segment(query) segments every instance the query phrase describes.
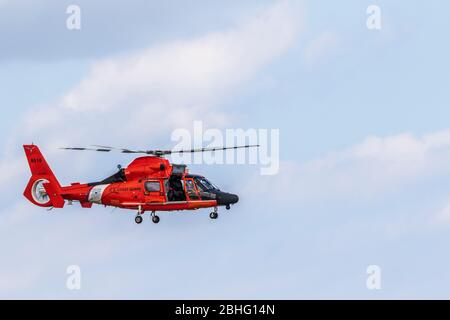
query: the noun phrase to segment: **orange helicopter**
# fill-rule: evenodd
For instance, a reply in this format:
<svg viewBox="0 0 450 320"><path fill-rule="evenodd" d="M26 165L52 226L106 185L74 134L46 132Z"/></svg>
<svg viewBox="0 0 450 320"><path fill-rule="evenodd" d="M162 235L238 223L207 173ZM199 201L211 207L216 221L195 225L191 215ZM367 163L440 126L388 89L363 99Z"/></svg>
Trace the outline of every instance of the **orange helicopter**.
<svg viewBox="0 0 450 320"><path fill-rule="evenodd" d="M210 215L211 219L218 219L218 206L224 206L228 211L232 205L238 203L239 197L235 194L227 193L222 191L202 175L188 174L187 165L171 164L164 156L176 153L190 153L255 147L259 145L252 145L218 148L206 148L174 151L166 150L140 150L120 149L104 146L93 146L96 148L60 148L66 150L109 152L114 151L130 154L143 154L147 155L135 159L125 168L118 166L118 172L104 180L87 184L73 183L69 186L61 186L39 149L37 145L23 145L32 175L24 192L24 196L32 203L40 207L53 208L63 208L66 202L71 204L75 201L80 203L82 208L91 208L93 204L136 210L135 223L142 224L144 212L151 212L151 218L154 223L159 223L160 219L156 214L157 211L192 210L203 208L214 208Z"/></svg>

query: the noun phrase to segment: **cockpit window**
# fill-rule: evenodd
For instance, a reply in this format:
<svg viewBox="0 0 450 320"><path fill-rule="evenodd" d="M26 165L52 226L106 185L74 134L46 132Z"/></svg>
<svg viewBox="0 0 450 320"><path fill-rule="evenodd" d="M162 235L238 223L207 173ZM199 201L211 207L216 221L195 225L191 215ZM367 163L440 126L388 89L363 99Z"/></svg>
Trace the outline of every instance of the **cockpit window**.
<svg viewBox="0 0 450 320"><path fill-rule="evenodd" d="M196 177L195 180L196 183L198 188L203 191L218 190L219 190L215 185L210 182L205 178L201 177Z"/></svg>

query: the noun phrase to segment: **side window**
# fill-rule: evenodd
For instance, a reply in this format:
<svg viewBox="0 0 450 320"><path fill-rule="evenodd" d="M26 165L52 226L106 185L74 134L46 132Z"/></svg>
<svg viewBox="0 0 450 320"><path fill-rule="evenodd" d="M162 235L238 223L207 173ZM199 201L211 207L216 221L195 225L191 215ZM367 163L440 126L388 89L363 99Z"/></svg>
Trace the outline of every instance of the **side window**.
<svg viewBox="0 0 450 320"><path fill-rule="evenodd" d="M146 182L145 183L145 190L148 192L160 192L160 182L158 181L148 181Z"/></svg>

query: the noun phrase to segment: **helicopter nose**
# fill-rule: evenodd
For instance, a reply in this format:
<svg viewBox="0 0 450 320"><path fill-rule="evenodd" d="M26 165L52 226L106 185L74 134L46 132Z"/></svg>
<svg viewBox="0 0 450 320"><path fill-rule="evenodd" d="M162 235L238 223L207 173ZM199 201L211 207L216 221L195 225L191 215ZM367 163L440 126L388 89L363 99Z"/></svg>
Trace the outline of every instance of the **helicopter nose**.
<svg viewBox="0 0 450 320"><path fill-rule="evenodd" d="M221 192L217 195L217 201L218 205L228 205L237 203L239 201L239 197L237 195L229 193Z"/></svg>

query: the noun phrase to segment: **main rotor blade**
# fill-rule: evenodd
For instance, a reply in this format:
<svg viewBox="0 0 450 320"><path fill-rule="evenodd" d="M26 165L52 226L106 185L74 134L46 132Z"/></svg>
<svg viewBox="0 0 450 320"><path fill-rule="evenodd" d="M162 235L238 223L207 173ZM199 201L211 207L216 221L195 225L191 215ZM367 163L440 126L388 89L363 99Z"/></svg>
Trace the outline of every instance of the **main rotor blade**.
<svg viewBox="0 0 450 320"><path fill-rule="evenodd" d="M97 146L96 144L95 148L75 147L68 147L60 148L58 149L64 150L85 151L89 151L108 152L115 151L128 154L151 154L146 151L137 150L121 149L112 147L102 146Z"/></svg>
<svg viewBox="0 0 450 320"><path fill-rule="evenodd" d="M171 151L172 155L174 153L193 153L200 152L219 151L233 149L249 148L254 147L259 147L259 145L246 145L244 146L223 147L218 147L202 148L186 150L179 150Z"/></svg>
<svg viewBox="0 0 450 320"><path fill-rule="evenodd" d="M65 148L60 148L58 149L65 150L83 151L91 151L106 152L110 152L111 150L112 149L100 148L94 149L90 148L78 147L63 147Z"/></svg>
<svg viewBox="0 0 450 320"><path fill-rule="evenodd" d="M250 145L227 147L217 147L201 148L186 150L135 150L119 148L107 146L97 145L91 145L96 148L72 147L59 148L63 150L88 151L106 152L117 151L122 153L131 154L145 154L160 157L167 155L178 153L177 154L189 153L221 151L223 150L238 149L255 147L259 147L259 145Z"/></svg>
<svg viewBox="0 0 450 320"><path fill-rule="evenodd" d="M112 150L118 151L124 153L147 153L147 151L137 150L133 150L121 148L112 147L108 146L97 145L93 145L91 146L95 147Z"/></svg>

